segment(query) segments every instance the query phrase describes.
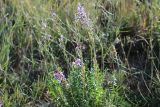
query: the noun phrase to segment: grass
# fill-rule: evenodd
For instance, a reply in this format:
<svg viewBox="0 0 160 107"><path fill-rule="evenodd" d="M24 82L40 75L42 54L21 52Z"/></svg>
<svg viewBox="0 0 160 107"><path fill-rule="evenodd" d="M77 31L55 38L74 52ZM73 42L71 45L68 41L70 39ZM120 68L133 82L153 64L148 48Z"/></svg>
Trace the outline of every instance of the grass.
<svg viewBox="0 0 160 107"><path fill-rule="evenodd" d="M134 0L82 0L60 0L62 1L54 0L11 0L1 0L0 3L0 82L0 103L5 107L60 107L114 107L118 106L123 107L151 107L160 106L160 76L159 72L160 68L160 14L160 4L159 0L146 1Z"/></svg>

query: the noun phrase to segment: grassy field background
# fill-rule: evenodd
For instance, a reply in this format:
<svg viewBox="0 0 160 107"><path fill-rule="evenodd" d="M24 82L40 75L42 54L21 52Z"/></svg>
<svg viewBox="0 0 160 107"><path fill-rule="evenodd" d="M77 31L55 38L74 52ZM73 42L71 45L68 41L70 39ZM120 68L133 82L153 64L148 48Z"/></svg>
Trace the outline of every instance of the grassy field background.
<svg viewBox="0 0 160 107"><path fill-rule="evenodd" d="M0 107L160 107L160 0L0 0Z"/></svg>

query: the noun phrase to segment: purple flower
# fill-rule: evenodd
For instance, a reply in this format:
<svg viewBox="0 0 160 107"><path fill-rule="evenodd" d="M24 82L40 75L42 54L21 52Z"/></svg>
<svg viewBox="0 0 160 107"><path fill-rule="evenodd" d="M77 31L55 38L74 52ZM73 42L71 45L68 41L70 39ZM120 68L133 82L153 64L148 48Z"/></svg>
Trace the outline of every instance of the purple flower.
<svg viewBox="0 0 160 107"><path fill-rule="evenodd" d="M75 65L81 67L82 66L82 62L81 59L77 58L73 63L73 65Z"/></svg>
<svg viewBox="0 0 160 107"><path fill-rule="evenodd" d="M65 80L65 77L62 72L61 72L57 70L55 70L53 74L54 78L60 83L64 80Z"/></svg>
<svg viewBox="0 0 160 107"><path fill-rule="evenodd" d="M81 4L82 3L78 3L77 11L76 15L76 19L78 22L79 20L82 25L90 26L91 24L90 23L90 19L88 18L84 8Z"/></svg>

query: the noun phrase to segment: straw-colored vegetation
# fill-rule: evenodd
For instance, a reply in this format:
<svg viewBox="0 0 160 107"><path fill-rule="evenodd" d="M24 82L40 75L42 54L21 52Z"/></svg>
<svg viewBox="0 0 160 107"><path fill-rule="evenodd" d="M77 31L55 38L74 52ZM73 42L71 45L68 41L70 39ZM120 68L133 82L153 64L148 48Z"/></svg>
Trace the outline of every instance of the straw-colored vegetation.
<svg viewBox="0 0 160 107"><path fill-rule="evenodd" d="M7 107L159 107L160 105L160 0L0 0L0 106Z"/></svg>

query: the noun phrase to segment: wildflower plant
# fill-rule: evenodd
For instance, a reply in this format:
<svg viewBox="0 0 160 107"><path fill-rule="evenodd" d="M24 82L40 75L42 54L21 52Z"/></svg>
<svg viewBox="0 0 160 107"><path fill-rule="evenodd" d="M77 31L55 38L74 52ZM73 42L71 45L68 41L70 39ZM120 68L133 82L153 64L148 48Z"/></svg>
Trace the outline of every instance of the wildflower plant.
<svg viewBox="0 0 160 107"><path fill-rule="evenodd" d="M54 78L60 83L65 80L65 77L62 72L61 72L57 70L55 70L53 74Z"/></svg>
<svg viewBox="0 0 160 107"><path fill-rule="evenodd" d="M77 7L77 11L75 15L75 20L76 22L80 22L83 26L90 27L91 27L91 21L89 17L88 17L86 12L82 4L79 2Z"/></svg>
<svg viewBox="0 0 160 107"><path fill-rule="evenodd" d="M119 101L124 101L124 99L118 95L119 87L118 89L117 81L113 75L112 79L113 79L111 82L110 89L104 89L104 87L102 85L104 78L105 74L98 71L93 70L95 69L90 70L85 68L85 64L80 64L82 63L80 59L77 58L74 63L75 65L72 67L68 76L68 78L65 78L65 82L55 82L63 79L60 79L65 77L61 75L59 71L56 71L54 77L54 79L52 75L48 80L49 80L48 84L49 88L49 91L57 106L72 107L100 107L120 105L124 105L127 103L119 104L121 102ZM57 72L59 72L58 74L57 76ZM116 103L119 102L118 104Z"/></svg>
<svg viewBox="0 0 160 107"><path fill-rule="evenodd" d="M84 64L83 63L81 59L77 58L73 63L72 61L73 66L76 66L80 67Z"/></svg>
<svg viewBox="0 0 160 107"><path fill-rule="evenodd" d="M86 71L84 76L83 78L82 72L80 68L73 68L70 72L70 73L67 79L66 80L68 84L69 85L62 85L62 84L58 82L54 82L55 80L53 79L50 80L54 81L52 82L50 81L51 84L49 84L50 88L49 87L49 91L56 102L56 100L57 98L57 102L62 102L60 103L56 103L58 107L59 106L63 106L68 107L74 106L79 107L84 106L82 107L87 107L102 106L103 104L102 99L103 101L103 96L105 93L105 89L104 91L101 85L101 83L103 81L97 80L95 80L95 77L94 72ZM102 78L103 78L103 75L98 75ZM60 78L56 77L58 80L59 81Z"/></svg>
<svg viewBox="0 0 160 107"><path fill-rule="evenodd" d="M81 0L81 4L78 0L50 0L0 0L0 68L0 106L9 107L34 107L38 106L65 107L116 107L152 106L154 107L159 106L160 80L159 70L160 68L160 56L159 51L160 43L159 39L160 25L160 0L148 0L148 2L143 2L146 0ZM146 89L150 91L145 91L145 87L142 85L148 85ZM130 75L135 78L127 78ZM138 46L143 45L142 49ZM140 64L137 63L139 58ZM142 51L143 55L139 55ZM137 88L136 95L135 92L136 87ZM57 66L61 68L60 71ZM51 71L56 68L57 70ZM144 41L147 41L147 45ZM104 77L108 74L108 77ZM124 81L126 77L126 82Z"/></svg>

